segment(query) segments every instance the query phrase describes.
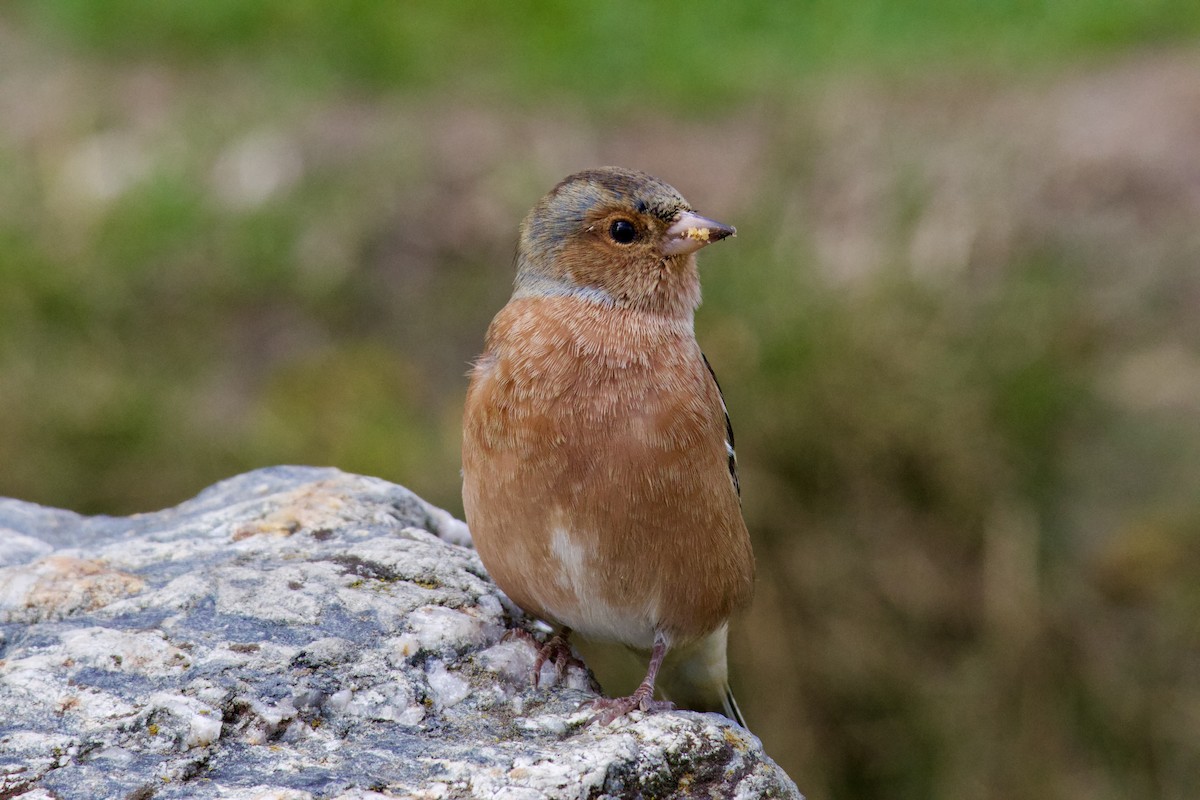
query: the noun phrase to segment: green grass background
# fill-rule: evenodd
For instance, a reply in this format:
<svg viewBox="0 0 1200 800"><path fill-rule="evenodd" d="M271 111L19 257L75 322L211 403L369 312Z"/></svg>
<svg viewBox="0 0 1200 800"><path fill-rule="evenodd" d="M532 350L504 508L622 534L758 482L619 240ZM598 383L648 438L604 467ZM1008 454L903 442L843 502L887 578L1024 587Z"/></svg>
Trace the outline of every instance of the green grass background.
<svg viewBox="0 0 1200 800"><path fill-rule="evenodd" d="M481 3L10 0L0 21L0 493L92 513L126 513L172 505L227 475L273 463L330 464L400 482L460 514L457 446L465 367L508 291L515 226L527 208L564 173L599 161L655 169L704 211L739 226L739 238L702 254L706 296L697 329L724 385L738 435L746 509L760 559L759 596L732 636L735 682L752 727L810 798L1191 798L1200 793L1200 406L1193 393L1200 355L1200 250L1185 188L1200 175L1186 142L1141 153L1157 129L1135 102L1113 103L1104 92L1166 59L1162 80L1186 83L1200 43L1200 5L1192 0L997 2ZM1099 103L1100 127L1128 118L1133 157L1058 167L1036 136L1063 107L1058 92ZM942 271L927 269L927 223L965 207L971 247L934 246ZM978 175L956 204L941 193L960 174ZM1047 189L1023 188L1053 169Z"/></svg>

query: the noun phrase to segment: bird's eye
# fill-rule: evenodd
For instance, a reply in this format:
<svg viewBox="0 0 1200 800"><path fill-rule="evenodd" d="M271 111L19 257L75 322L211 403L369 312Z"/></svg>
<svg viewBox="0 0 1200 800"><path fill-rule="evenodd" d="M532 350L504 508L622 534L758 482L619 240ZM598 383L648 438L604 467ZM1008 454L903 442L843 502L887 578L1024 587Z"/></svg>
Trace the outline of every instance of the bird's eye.
<svg viewBox="0 0 1200 800"><path fill-rule="evenodd" d="M611 224L609 233L611 238L616 242L622 244L629 244L636 238L637 234L636 228L630 221L623 219L618 219Z"/></svg>

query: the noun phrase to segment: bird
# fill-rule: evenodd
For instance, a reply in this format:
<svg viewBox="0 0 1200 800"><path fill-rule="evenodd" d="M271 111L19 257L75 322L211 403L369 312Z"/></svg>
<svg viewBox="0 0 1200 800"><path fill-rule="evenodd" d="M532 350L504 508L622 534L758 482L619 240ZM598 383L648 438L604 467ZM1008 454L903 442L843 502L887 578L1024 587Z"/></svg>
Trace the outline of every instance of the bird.
<svg viewBox="0 0 1200 800"><path fill-rule="evenodd" d="M523 610L550 625L555 633L539 650L533 676L547 659L564 671L572 632L592 640L620 643L649 658L644 680L630 697L592 699L593 720L606 725L634 711L655 712L677 707L719 713L746 725L729 688L726 654L728 619L752 599L755 560L742 512L734 438L723 394L694 333L694 314L701 297L696 251L735 234L736 229L698 214L674 187L645 173L615 166L580 171L563 179L533 207L520 225L513 294L488 327L484 350L471 368L463 418L462 462L464 511L479 557L498 586ZM654 699L661 669L662 678L665 700Z"/></svg>

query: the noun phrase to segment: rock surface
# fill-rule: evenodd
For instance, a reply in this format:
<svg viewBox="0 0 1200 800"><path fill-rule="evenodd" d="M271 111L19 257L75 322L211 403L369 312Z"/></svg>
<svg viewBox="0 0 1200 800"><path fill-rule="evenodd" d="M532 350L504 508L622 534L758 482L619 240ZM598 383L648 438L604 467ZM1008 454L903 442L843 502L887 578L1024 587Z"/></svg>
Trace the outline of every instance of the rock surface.
<svg viewBox="0 0 1200 800"><path fill-rule="evenodd" d="M719 716L684 712L634 716L606 728L589 724L577 705L594 695L590 676L572 668L557 685L531 690L532 644L519 638L502 641L505 629L532 625L487 578L463 524L399 486L330 469L279 467L231 478L173 509L123 518L87 517L13 500L0 500L0 798L50 798L419 798L800 797L793 783L763 752L757 738Z"/></svg>

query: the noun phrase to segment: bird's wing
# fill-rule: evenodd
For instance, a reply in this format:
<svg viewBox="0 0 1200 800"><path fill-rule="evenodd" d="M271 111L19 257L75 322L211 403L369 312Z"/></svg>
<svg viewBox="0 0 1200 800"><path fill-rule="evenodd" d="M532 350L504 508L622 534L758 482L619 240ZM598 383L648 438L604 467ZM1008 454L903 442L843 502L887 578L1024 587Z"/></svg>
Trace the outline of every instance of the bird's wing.
<svg viewBox="0 0 1200 800"><path fill-rule="evenodd" d="M716 386L725 420L726 436L725 442L728 458L728 468L736 491L740 499L740 484L737 461L735 451L735 442L733 429L721 388L714 371L706 356L701 353L705 365Z"/></svg>

